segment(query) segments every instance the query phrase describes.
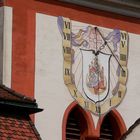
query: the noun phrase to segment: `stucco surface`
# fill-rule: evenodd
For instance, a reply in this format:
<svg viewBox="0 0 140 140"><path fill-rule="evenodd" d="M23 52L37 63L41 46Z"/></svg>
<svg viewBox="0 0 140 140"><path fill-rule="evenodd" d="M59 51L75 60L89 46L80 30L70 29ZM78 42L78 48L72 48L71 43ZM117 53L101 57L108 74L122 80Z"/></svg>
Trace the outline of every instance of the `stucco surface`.
<svg viewBox="0 0 140 140"><path fill-rule="evenodd" d="M40 106L45 110L36 116L36 125L38 129L39 129L43 139L49 137L53 140L62 140L62 121L64 113L69 104L74 100L70 95L70 94L63 81L63 63L62 42L62 38L58 29L57 22L57 17L37 13L36 16L36 47L35 82L35 97ZM140 75L139 71L140 67L139 58L140 51L139 47L140 41L140 36L136 34L129 33L129 50L128 67L129 73L127 85L127 92L125 97L122 102L117 108L118 112L120 113L128 129L139 117L140 115L140 109L139 111L140 104L139 99L140 95L138 90L140 81ZM97 116L92 115L96 127L98 120ZM78 24L83 24L82 22Z"/></svg>

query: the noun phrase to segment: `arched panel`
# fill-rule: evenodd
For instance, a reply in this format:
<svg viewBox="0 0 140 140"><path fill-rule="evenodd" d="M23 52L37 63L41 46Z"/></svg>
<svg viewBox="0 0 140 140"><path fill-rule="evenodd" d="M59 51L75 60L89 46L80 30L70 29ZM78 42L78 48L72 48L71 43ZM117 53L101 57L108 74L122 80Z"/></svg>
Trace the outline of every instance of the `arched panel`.
<svg viewBox="0 0 140 140"><path fill-rule="evenodd" d="M73 102L73 103L69 105L64 114L62 128L62 140L66 140L75 139L77 138L77 140L80 139L80 140L84 140L84 139L88 140L89 138L96 137L95 129L94 127L94 123L92 119L92 117L90 113L84 110L75 102Z"/></svg>
<svg viewBox="0 0 140 140"><path fill-rule="evenodd" d="M122 117L121 116L117 110L113 109L113 110L108 113L108 114L103 117L101 123L100 121L100 126L99 128L100 132L100 136L99 140L105 139L112 140L120 140L121 136L126 132L126 127Z"/></svg>

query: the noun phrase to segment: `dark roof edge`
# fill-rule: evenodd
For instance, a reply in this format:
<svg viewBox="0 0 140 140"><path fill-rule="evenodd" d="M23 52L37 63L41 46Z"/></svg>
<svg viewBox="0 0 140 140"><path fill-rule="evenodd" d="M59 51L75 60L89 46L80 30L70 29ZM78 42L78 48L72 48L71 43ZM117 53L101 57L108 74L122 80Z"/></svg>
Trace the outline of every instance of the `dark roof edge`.
<svg viewBox="0 0 140 140"><path fill-rule="evenodd" d="M135 121L135 122L128 130L122 137L121 140L125 140L130 133L139 125L140 125L140 117L139 119Z"/></svg>
<svg viewBox="0 0 140 140"><path fill-rule="evenodd" d="M38 140L42 140L42 139L39 133L34 124L30 119L29 122L32 127L35 134L38 139Z"/></svg>
<svg viewBox="0 0 140 140"><path fill-rule="evenodd" d="M4 102L6 101L0 101L0 110L2 110L6 111L7 110L14 111L18 112L16 111L24 112L28 114L32 114L43 111L43 109L39 108L35 105L25 104L24 104L19 103L18 105L16 101L16 103L12 102L6 102L8 101Z"/></svg>
<svg viewBox="0 0 140 140"><path fill-rule="evenodd" d="M41 112L43 109L38 108L38 104L37 104L35 99L28 97L19 93L18 93L12 89L0 84L0 94L4 94L3 93L6 95L5 99L3 96L5 95L2 95L2 97L0 97L0 111L1 109L4 110L2 109L8 110L10 109L14 111L19 110L17 111L23 112L27 112L29 114L38 113L36 112ZM11 98L13 96L13 97L17 97L17 99L13 99ZM11 96L11 97L9 97L7 96Z"/></svg>
<svg viewBox="0 0 140 140"><path fill-rule="evenodd" d="M59 0L59 1L73 4L86 7L89 8L90 8L106 11L122 15L136 18L140 18L140 6L137 6L129 3L129 4L122 2L121 1L117 2L112 0L107 0L109 1L105 0L100 1L98 0L99 1L95 0Z"/></svg>

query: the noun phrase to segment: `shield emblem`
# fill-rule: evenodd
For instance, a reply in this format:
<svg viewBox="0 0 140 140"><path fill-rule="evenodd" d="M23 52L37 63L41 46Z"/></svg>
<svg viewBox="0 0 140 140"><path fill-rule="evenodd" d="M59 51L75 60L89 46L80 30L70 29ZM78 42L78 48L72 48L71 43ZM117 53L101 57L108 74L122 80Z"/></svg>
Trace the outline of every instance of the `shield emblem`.
<svg viewBox="0 0 140 140"><path fill-rule="evenodd" d="M107 96L109 91L110 79L110 73L109 75L110 67L110 59L111 55L110 54L106 54L101 52L98 52L98 54L94 53L96 52L92 50L82 50L81 48L82 58L82 62L83 76L82 80L83 88L84 92L87 97L94 102L96 102L104 100Z"/></svg>

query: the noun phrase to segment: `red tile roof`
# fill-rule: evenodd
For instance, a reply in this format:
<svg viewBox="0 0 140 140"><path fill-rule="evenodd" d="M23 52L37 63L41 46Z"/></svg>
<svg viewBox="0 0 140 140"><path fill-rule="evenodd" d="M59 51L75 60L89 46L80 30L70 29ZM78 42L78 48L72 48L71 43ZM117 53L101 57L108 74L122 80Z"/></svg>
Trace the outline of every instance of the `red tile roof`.
<svg viewBox="0 0 140 140"><path fill-rule="evenodd" d="M41 139L38 133L33 124L29 118L25 116L20 116L17 114L11 116L11 115L0 114L0 140L41 140Z"/></svg>
<svg viewBox="0 0 140 140"><path fill-rule="evenodd" d="M18 110L23 112L25 111L29 113L27 114L30 114L42 111L42 109L38 108L38 106L35 99L28 97L18 93L11 89L4 86L5 85L0 85L0 110L2 109L6 109L7 111L12 109L12 110L16 111Z"/></svg>
<svg viewBox="0 0 140 140"><path fill-rule="evenodd" d="M30 114L42 111L42 109L39 109L35 100L31 98L25 96L18 93L13 90L6 87L2 85L0 85L0 140L41 140L40 136L35 127L33 123L30 118L29 114Z"/></svg>
<svg viewBox="0 0 140 140"><path fill-rule="evenodd" d="M36 102L35 99L28 97L16 92L16 91L13 90L3 85L0 85L0 100L8 100L22 102L35 103Z"/></svg>

